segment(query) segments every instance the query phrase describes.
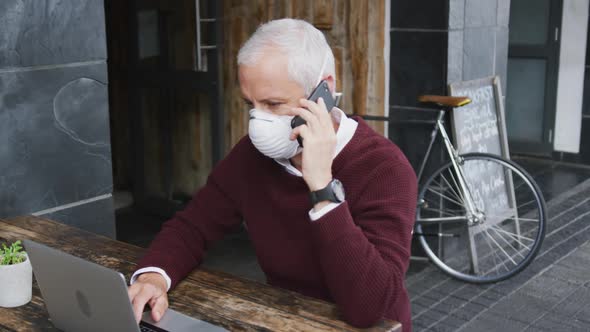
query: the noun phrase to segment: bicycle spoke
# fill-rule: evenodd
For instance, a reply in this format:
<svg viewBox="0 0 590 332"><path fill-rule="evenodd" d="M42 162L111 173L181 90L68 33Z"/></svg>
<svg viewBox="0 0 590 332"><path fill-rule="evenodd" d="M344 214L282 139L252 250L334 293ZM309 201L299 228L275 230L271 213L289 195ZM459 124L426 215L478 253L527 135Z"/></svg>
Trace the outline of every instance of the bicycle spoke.
<svg viewBox="0 0 590 332"><path fill-rule="evenodd" d="M511 217L511 219L521 221L533 222L538 223L539 221L539 219L535 219L529 218L520 217L516 218L517 217Z"/></svg>
<svg viewBox="0 0 590 332"><path fill-rule="evenodd" d="M430 208L422 208L422 210L424 210L440 213L446 214L448 216L453 216L451 217L458 216L453 214L452 214L448 212L438 209Z"/></svg>
<svg viewBox="0 0 590 332"><path fill-rule="evenodd" d="M441 177L444 181L449 187L453 192L454 193L456 198L462 201L464 201L463 197L459 195L455 189L441 173Z"/></svg>
<svg viewBox="0 0 590 332"><path fill-rule="evenodd" d="M452 171L450 169L449 172L450 176L453 181L454 185L455 183L456 188L461 188L458 184ZM462 195L464 194L461 189L460 191L460 195L462 202L465 202L465 197ZM442 177L442 174L441 175Z"/></svg>
<svg viewBox="0 0 590 332"><path fill-rule="evenodd" d="M493 259L495 268L499 268L500 265L498 264L497 263L496 257L498 257L503 266L508 270L508 268L505 264L504 260L497 254L489 239L484 234L480 235L482 236L490 248L490 250L489 252ZM486 255L482 257L484 259L488 256ZM493 270L494 269L490 270L493 271Z"/></svg>
<svg viewBox="0 0 590 332"><path fill-rule="evenodd" d="M448 197L442 193L440 193L433 189L429 187L428 190L429 191L434 193L445 199L449 200L449 201L459 205L462 205L462 203L456 201L451 198Z"/></svg>
<svg viewBox="0 0 590 332"><path fill-rule="evenodd" d="M492 230L498 234L498 237L502 239L507 245L515 251L515 253L519 255L524 259L526 257L518 250L508 241L495 229L491 227L487 229L491 229Z"/></svg>
<svg viewBox="0 0 590 332"><path fill-rule="evenodd" d="M532 200L530 201L529 201L525 203L524 203L517 207L517 209L521 209L523 207L532 203L536 202L536 200Z"/></svg>
<svg viewBox="0 0 590 332"><path fill-rule="evenodd" d="M487 230L487 229L484 228L483 231L484 232L489 235L490 239L494 242L500 251L502 251L511 262L515 265L517 265L517 264L508 254L496 240L491 235Z"/></svg>
<svg viewBox="0 0 590 332"><path fill-rule="evenodd" d="M536 219L520 217L506 217L498 215L492 215L488 214L485 216L489 219L499 219L510 220L517 221L515 220L527 222L538 223L539 221L538 217L537 219Z"/></svg>
<svg viewBox="0 0 590 332"><path fill-rule="evenodd" d="M524 247L530 250L530 246L529 248L525 243L519 240L526 240L532 242L530 243L534 243L536 241L534 239L528 238L524 236L509 232L503 229L496 226L493 226L489 228L492 229L496 231L497 232L501 232L507 235Z"/></svg>
<svg viewBox="0 0 590 332"><path fill-rule="evenodd" d="M521 183L517 183L519 184L515 186L514 189L515 190L519 189L522 185L527 184L529 184L525 181L521 181L523 180L519 181Z"/></svg>
<svg viewBox="0 0 590 332"><path fill-rule="evenodd" d="M458 215L463 216L466 214L464 209L454 209L448 208L440 209L429 208L433 210L439 211L443 210L447 212L445 213L451 213L456 216Z"/></svg>
<svg viewBox="0 0 590 332"><path fill-rule="evenodd" d="M462 198L457 195L455 190L449 185L448 184L450 190L452 190L452 192L447 193L454 198L459 201L462 201ZM442 182L438 181L433 181L434 186L440 188L446 191L446 188ZM447 182L446 179L443 178L444 181ZM442 178L442 174L441 177Z"/></svg>

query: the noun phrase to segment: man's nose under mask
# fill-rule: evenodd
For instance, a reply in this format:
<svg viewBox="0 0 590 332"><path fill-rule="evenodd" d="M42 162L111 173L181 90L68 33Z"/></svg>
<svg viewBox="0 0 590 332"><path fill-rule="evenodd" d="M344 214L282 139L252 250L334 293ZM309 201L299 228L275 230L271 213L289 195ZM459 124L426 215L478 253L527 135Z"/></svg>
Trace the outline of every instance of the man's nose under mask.
<svg viewBox="0 0 590 332"><path fill-rule="evenodd" d="M290 124L293 116L281 116L262 111L253 108L249 113L250 117L249 124L249 136L253 144L260 152L269 157L275 159L289 159L296 155L299 151L299 144L296 139L292 141L289 139L292 129Z"/></svg>

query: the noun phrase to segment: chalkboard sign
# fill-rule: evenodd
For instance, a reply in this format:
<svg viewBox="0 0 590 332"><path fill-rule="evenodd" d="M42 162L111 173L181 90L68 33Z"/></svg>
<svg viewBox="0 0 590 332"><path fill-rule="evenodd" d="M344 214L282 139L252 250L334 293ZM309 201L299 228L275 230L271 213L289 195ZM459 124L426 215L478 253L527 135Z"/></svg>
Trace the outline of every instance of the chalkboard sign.
<svg viewBox="0 0 590 332"><path fill-rule="evenodd" d="M453 130L455 145L461 154L472 152L484 152L499 155L507 159L510 159L508 148L504 117L504 112L499 78L496 76L487 78L469 81L453 83L449 85L449 91L452 96L468 96L472 101L470 104L453 110L452 115Z"/></svg>
<svg viewBox="0 0 590 332"><path fill-rule="evenodd" d="M509 155L505 125L503 105L499 77L490 77L476 80L449 84L450 94L454 96L467 96L473 101L469 104L453 110L451 115L455 146L461 154L473 152L481 152L493 154L509 159ZM488 219L489 223L496 224L508 215L514 215L514 189L511 175L504 172L500 165L482 162L480 163L466 163L463 169L464 174L469 183L473 184L470 189L476 205L489 215L497 217ZM473 236L482 230L477 227L470 229L470 235Z"/></svg>

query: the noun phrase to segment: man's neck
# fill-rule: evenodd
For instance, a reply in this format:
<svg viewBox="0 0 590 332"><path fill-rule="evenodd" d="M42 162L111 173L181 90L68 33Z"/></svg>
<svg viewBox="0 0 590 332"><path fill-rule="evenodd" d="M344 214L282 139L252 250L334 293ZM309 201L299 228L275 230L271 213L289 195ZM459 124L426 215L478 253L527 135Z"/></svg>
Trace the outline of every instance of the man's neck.
<svg viewBox="0 0 590 332"><path fill-rule="evenodd" d="M303 154L302 152L290 159L291 164L298 170L301 172L302 172L302 154Z"/></svg>

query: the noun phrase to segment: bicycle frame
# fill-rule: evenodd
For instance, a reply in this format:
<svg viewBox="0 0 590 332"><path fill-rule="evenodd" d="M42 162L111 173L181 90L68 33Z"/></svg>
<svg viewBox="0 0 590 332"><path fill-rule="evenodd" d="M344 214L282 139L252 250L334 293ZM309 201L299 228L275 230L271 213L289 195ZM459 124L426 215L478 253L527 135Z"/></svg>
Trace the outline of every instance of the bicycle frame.
<svg viewBox="0 0 590 332"><path fill-rule="evenodd" d="M457 151L452 144L445 128L443 120L446 112L443 108L439 112L434 128L431 134L431 139L423 160L421 163L417 177L418 184L420 183L427 162L430 156L432 148L436 139L438 133L440 132L447 152L450 158L457 177L458 184L461 188L462 194L466 204L468 223L471 224L478 221L476 217L478 212L471 194L465 183L465 178L462 170L459 166L462 162L461 158Z"/></svg>

